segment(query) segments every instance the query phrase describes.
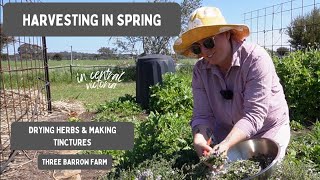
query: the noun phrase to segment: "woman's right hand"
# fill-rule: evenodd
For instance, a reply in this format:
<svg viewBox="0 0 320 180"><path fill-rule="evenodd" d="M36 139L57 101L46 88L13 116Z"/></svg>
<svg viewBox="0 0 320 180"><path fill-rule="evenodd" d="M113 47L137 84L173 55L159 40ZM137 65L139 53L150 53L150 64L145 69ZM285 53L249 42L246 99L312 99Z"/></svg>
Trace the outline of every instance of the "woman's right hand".
<svg viewBox="0 0 320 180"><path fill-rule="evenodd" d="M194 142L193 140L194 147L197 153L197 154L199 157L206 156L210 155L213 150L207 143L207 141L204 136L200 133L198 133L194 135Z"/></svg>
<svg viewBox="0 0 320 180"><path fill-rule="evenodd" d="M201 133L198 133L194 135L194 142L193 140L194 147L196 151L199 158L203 156L209 156L212 152L213 154L213 149L207 144L207 140L205 138ZM214 171L216 169L213 169L212 164L210 164L206 162L204 162L210 169Z"/></svg>

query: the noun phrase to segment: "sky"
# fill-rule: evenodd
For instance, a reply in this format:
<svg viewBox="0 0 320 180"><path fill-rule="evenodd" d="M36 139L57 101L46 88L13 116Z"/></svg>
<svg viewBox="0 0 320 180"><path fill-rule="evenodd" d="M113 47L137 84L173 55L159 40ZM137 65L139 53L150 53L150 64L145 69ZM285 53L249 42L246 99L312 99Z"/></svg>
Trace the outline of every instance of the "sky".
<svg viewBox="0 0 320 180"><path fill-rule="evenodd" d="M289 12L284 12L281 17L281 7L283 11L288 10L290 6L289 0L203 0L202 6L214 6L219 8L228 23L237 24L247 24L250 28L252 32L249 40L262 44L268 45L269 44L276 44L283 45L287 44L288 37L285 35L284 31L280 29L286 27L291 20ZM73 51L91 53L97 53L97 50L101 47L114 47L113 41L108 37L98 37L47 37L47 42L48 52L53 52L70 51L72 45ZM70 0L66 1L58 0L41 0L41 2L147 2L143 0L135 0L131 1L125 0L115 0L111 1L103 0L96 0L92 1L86 0ZM294 0L293 7L300 7L302 2L306 5L316 2L319 8L320 0ZM266 33L258 32L267 29L271 29L273 24L274 29L279 29L278 31L270 31ZM271 14L263 18L264 13L269 14L273 12L271 11L278 13L272 18ZM293 12L293 17L301 13L301 8ZM180 3L182 0L177 0L174 2ZM286 3L282 6L278 4ZM304 11L308 11L306 7ZM251 16L254 19L250 20Z"/></svg>

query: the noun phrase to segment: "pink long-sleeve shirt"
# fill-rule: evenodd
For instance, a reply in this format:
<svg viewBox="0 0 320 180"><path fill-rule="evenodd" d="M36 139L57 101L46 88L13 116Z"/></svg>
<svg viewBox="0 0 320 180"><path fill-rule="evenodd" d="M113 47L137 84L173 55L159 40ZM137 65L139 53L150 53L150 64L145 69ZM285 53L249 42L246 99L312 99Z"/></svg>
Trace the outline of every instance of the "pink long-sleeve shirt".
<svg viewBox="0 0 320 180"><path fill-rule="evenodd" d="M248 138L261 137L269 138L278 141L275 136L280 128L289 123L289 119L288 106L272 60L266 51L260 46L246 42L241 43L232 41L233 55L232 64L225 77L215 65L211 65L204 59L198 61L194 67L192 85L194 100L193 116L190 124L192 128L200 124L206 125L212 128L216 139L219 143L225 138L234 126L246 133ZM230 100L224 99L220 93L221 90L231 90L233 93L233 98ZM291 137L280 137L289 139Z"/></svg>

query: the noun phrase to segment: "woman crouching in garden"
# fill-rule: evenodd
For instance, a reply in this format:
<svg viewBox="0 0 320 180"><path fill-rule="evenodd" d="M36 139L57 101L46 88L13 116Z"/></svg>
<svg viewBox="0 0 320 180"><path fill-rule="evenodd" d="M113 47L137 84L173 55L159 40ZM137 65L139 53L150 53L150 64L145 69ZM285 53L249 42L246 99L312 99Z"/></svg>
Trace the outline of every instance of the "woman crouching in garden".
<svg viewBox="0 0 320 180"><path fill-rule="evenodd" d="M194 11L190 17L187 31L182 34L175 42L174 49L177 54L181 54L188 57L195 57L200 58L193 70L192 88L194 99L193 117L190 124L192 128L194 139L194 147L199 157L215 153L227 152L230 147L244 140L254 138L268 138L277 142L280 148L280 158L283 158L290 139L290 133L288 107L281 84L275 70L273 62L266 50L259 46L245 41L245 38L249 36L249 28L245 25L227 24L219 9L214 7L203 7ZM210 135L216 145L213 148L206 143Z"/></svg>

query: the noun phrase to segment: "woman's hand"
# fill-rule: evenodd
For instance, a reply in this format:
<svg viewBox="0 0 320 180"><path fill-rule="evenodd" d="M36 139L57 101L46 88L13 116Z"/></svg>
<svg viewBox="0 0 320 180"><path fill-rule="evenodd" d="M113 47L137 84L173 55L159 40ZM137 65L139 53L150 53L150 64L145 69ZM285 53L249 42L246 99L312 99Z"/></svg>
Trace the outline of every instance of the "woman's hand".
<svg viewBox="0 0 320 180"><path fill-rule="evenodd" d="M195 150L196 150L197 154L199 157L206 156L210 154L210 151L211 153L213 149L207 144L207 140L205 138L202 134L199 133L194 135L194 142L193 142Z"/></svg>
<svg viewBox="0 0 320 180"><path fill-rule="evenodd" d="M221 143L216 145L212 148L214 153L221 155L220 154L223 156L226 156L228 151L230 147L228 143L226 141L222 141Z"/></svg>
<svg viewBox="0 0 320 180"><path fill-rule="evenodd" d="M203 134L196 134L194 137L194 147L196 151L198 156L199 156L199 158L203 156L210 156L211 153L213 153L213 149L208 145L206 140L205 139L202 135ZM203 163L208 166L211 170L214 170L212 166L212 164L205 162Z"/></svg>
<svg viewBox="0 0 320 180"><path fill-rule="evenodd" d="M227 152L230 147L227 143L223 141L219 144L218 144L213 147L211 152L209 153L210 155L213 154L217 157L216 158L220 159L227 159ZM212 171L217 172L218 172L223 169L224 163L225 160L223 160L221 163L221 160L214 160L216 161L215 163L217 164L207 164L206 162L206 165L208 165Z"/></svg>
<svg viewBox="0 0 320 180"><path fill-rule="evenodd" d="M210 143L208 143L208 140L212 134L212 130L206 126L200 125L199 125L194 128L193 129L193 133L194 139L193 144L197 154L199 158L203 156L209 156L213 151L214 150L210 147ZM212 165L208 163L205 163L206 165L212 169Z"/></svg>

